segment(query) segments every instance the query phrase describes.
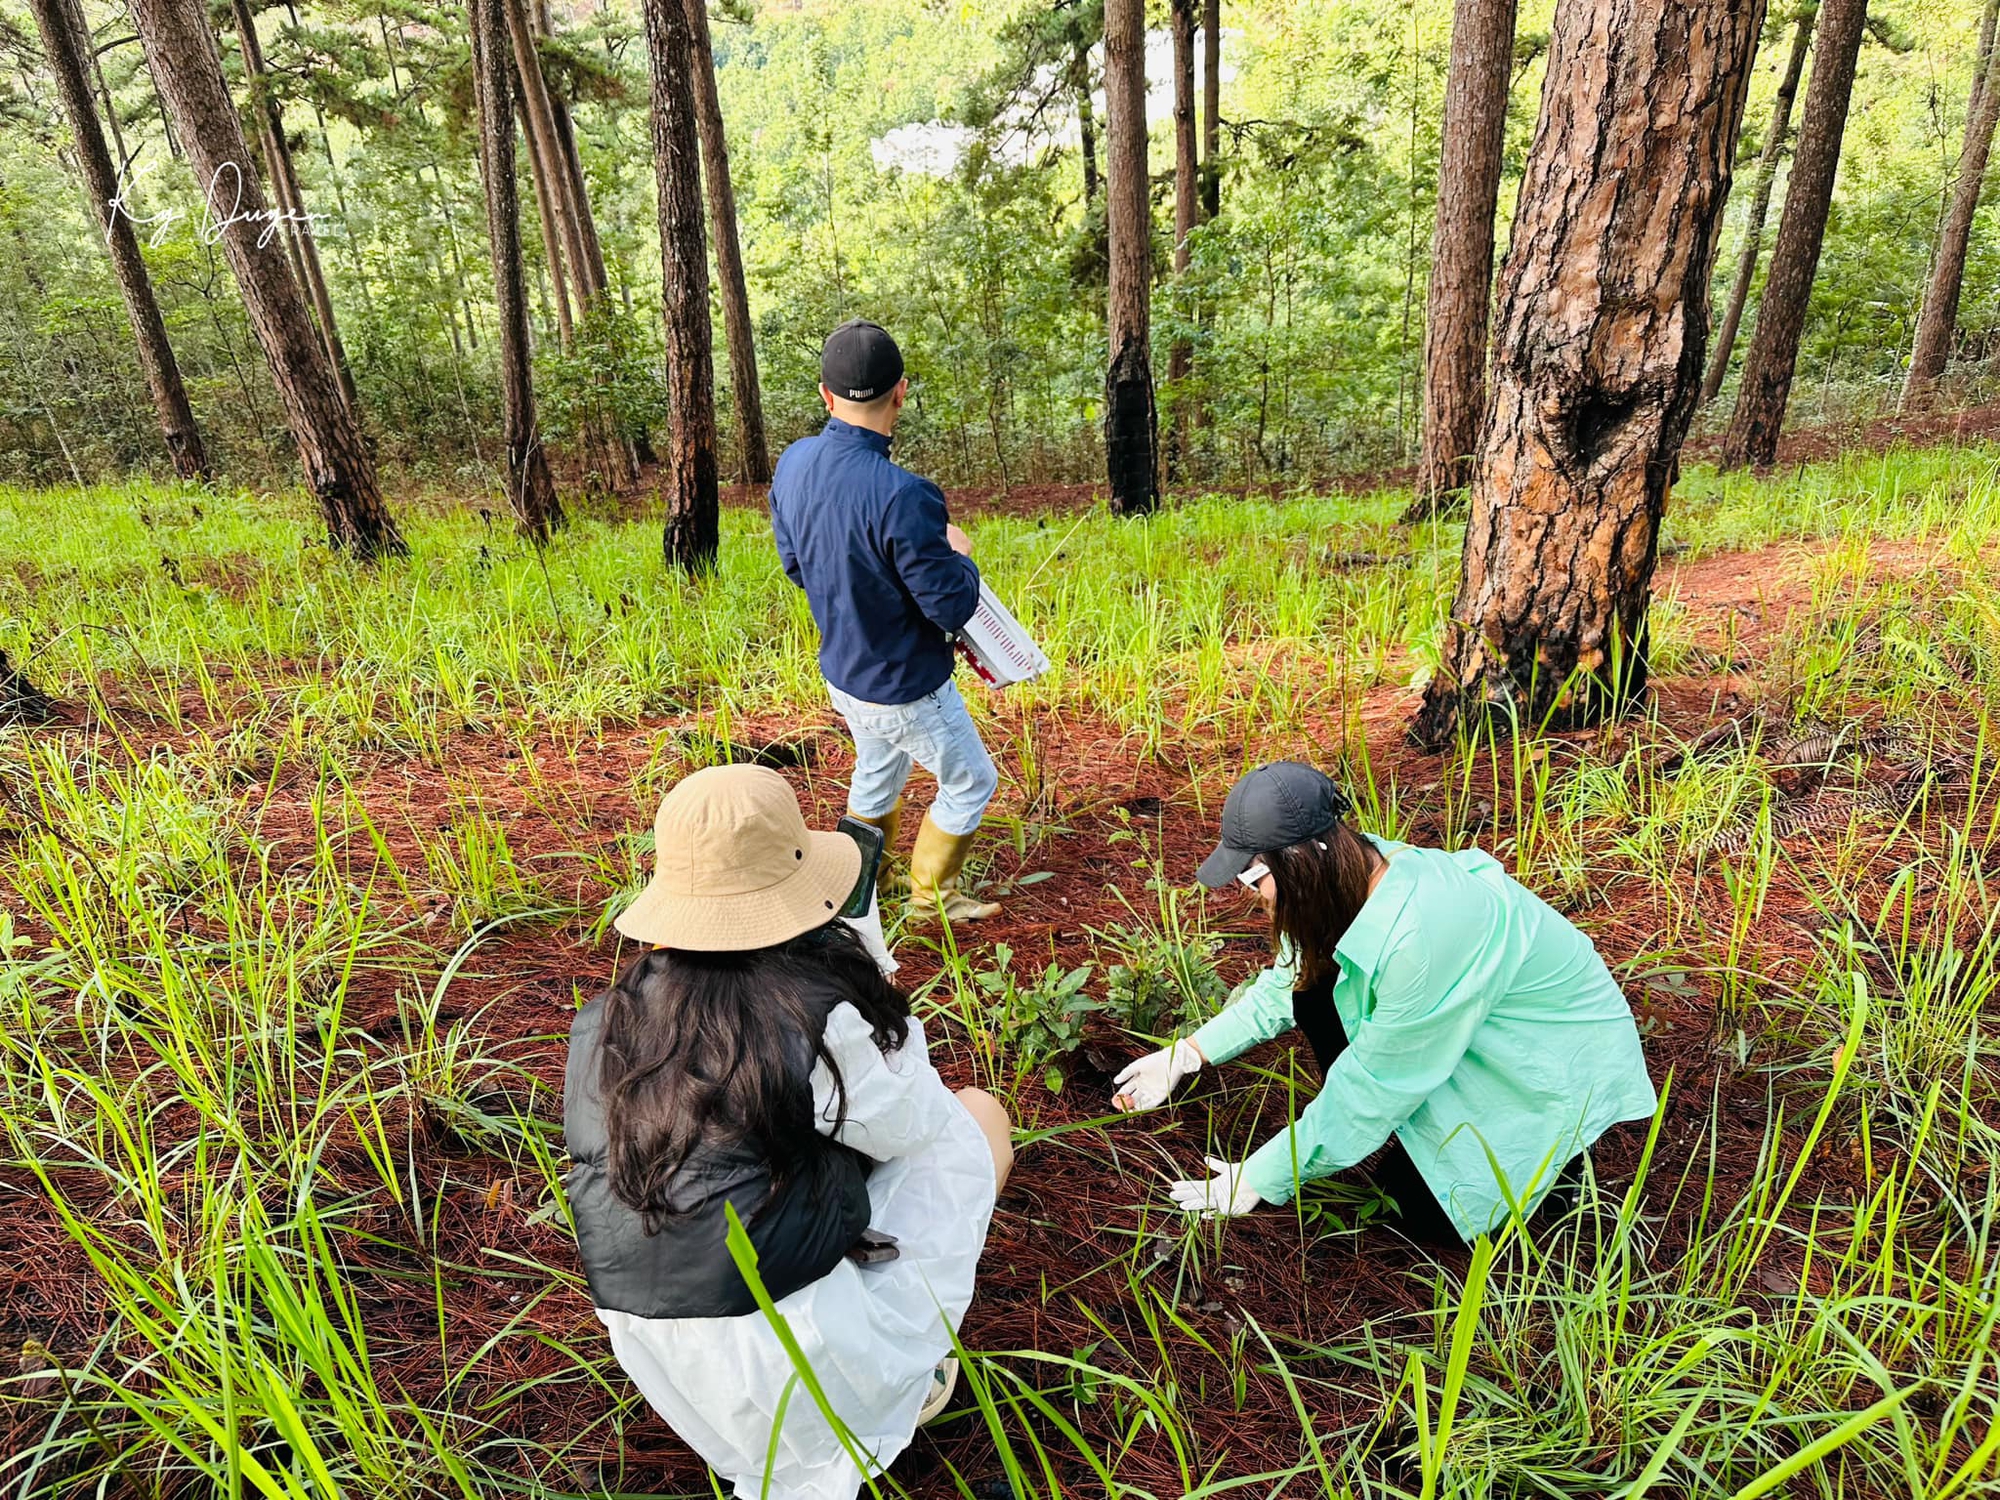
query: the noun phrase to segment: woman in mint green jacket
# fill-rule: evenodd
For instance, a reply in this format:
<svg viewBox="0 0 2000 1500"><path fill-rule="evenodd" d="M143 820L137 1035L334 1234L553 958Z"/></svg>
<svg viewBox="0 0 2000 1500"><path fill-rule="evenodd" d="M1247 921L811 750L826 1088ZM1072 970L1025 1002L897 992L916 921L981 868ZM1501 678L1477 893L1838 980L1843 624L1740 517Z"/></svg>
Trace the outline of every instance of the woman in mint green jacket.
<svg viewBox="0 0 2000 1500"><path fill-rule="evenodd" d="M1222 810L1222 840L1199 874L1210 889L1238 880L1258 893L1272 913L1278 958L1231 1005L1188 1037L1135 1061L1119 1077L1116 1103L1125 1110L1159 1107L1182 1079L1297 1025L1323 1069L1323 1087L1295 1120L1240 1162L1207 1159L1213 1178L1173 1184L1172 1195L1189 1212L1233 1215L1292 1198L1300 1183L1354 1166L1388 1144L1375 1178L1413 1238L1470 1240L1505 1221L1513 1204L1525 1217L1560 1179L1575 1180L1584 1151L1613 1123L1651 1117L1657 1105L1630 1008L1590 940L1481 851L1426 849L1361 835L1347 821L1352 805L1328 777L1309 766L1283 761L1252 772L1234 787Z"/></svg>

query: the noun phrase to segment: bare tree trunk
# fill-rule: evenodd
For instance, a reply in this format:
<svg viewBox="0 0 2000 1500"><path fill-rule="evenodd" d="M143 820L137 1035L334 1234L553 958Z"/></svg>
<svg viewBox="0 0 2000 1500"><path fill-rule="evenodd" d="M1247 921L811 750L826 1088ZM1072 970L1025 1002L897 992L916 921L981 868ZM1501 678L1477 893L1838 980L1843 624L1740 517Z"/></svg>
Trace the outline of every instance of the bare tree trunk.
<svg viewBox="0 0 2000 1500"><path fill-rule="evenodd" d="M1198 221L1199 210L1195 81L1195 0L1171 0L1175 141L1176 145L1173 267L1176 296L1184 305L1190 260L1189 236ZM1168 381L1173 394L1173 415L1167 442L1166 476L1173 479L1186 453L1192 392L1186 389L1192 370L1192 342L1181 332L1169 347Z"/></svg>
<svg viewBox="0 0 2000 1500"><path fill-rule="evenodd" d="M1443 120L1440 169L1426 314L1425 404L1421 453L1414 500L1402 519L1408 524L1426 519L1471 482L1484 408L1496 216L1516 23L1516 0L1456 0Z"/></svg>
<svg viewBox="0 0 2000 1500"><path fill-rule="evenodd" d="M651 118L663 269L662 303L665 334L669 434L661 472L666 511L663 546L669 566L702 573L714 568L719 550L719 508L716 422L713 401L712 331L708 308L708 267L704 232L699 141L693 80L696 62L686 0L644 0L651 78Z"/></svg>
<svg viewBox="0 0 2000 1500"><path fill-rule="evenodd" d="M1581 0L1556 12L1539 123L1522 186L1502 282L1492 399L1441 670L1428 689L1412 733L1432 747L1482 723L1573 726L1619 708L1645 688L1646 615L1661 516L1696 400L1707 331L1709 286L1763 0Z"/></svg>
<svg viewBox="0 0 2000 1500"><path fill-rule="evenodd" d="M768 485L771 472L754 341L727 144L714 67L706 0L686 0L693 52L692 77L703 162L703 170L725 326L732 390L744 484Z"/></svg>
<svg viewBox="0 0 2000 1500"><path fill-rule="evenodd" d="M1986 85L1987 74L1995 37L1996 22L2000 22L2000 0L1988 0L1983 13L1969 89L1967 115L1968 121L1978 114L1981 98Z"/></svg>
<svg viewBox="0 0 2000 1500"><path fill-rule="evenodd" d="M108 153L84 69L82 21L71 0L31 0L49 62L72 124L77 157L122 295L164 440L179 477L207 481L212 473L130 219L114 205L120 201L120 172Z"/></svg>
<svg viewBox="0 0 2000 1500"><path fill-rule="evenodd" d="M1219 212L1220 170L1219 150L1220 134L1219 98L1220 94L1220 0L1203 0L1203 80L1204 108L1202 158L1202 183L1203 219L1212 221Z"/></svg>
<svg viewBox="0 0 2000 1500"><path fill-rule="evenodd" d="M519 83L531 157L539 180L538 203L553 210L558 230L557 238L575 296L575 326L590 330L602 316L608 283L565 108L548 87L527 0L506 0L506 20ZM607 485L614 489L629 487L637 478L632 453L609 413L600 410L586 423L585 446Z"/></svg>
<svg viewBox="0 0 2000 1500"><path fill-rule="evenodd" d="M1145 105L1143 0L1105 0L1106 186L1109 239L1108 362L1104 435L1112 506L1121 515L1147 514L1156 509L1158 461L1157 418L1150 361L1150 297L1152 258Z"/></svg>
<svg viewBox="0 0 2000 1500"><path fill-rule="evenodd" d="M315 333L300 288L291 275L282 250L264 238L269 213L222 71L220 55L201 0L133 0L132 8L155 83L205 193L227 257L299 447L306 485L321 507L332 544L366 559L407 550L381 495L353 408L345 399L326 348Z"/></svg>
<svg viewBox="0 0 2000 1500"><path fill-rule="evenodd" d="M1867 0L1825 0L1820 12L1815 54L1782 216L1733 415L1721 447L1719 464L1724 470L1746 466L1764 469L1774 463L1829 211L1866 15Z"/></svg>
<svg viewBox="0 0 2000 1500"><path fill-rule="evenodd" d="M2000 122L2000 79L1995 78L1995 53L1989 42L1987 68L1973 92L1973 111L1969 114L1950 205L1942 227L1916 329L1913 351L1902 396L1905 403L1924 401L1944 372L1955 328L1973 220L1984 184L1996 127Z"/></svg>
<svg viewBox="0 0 2000 1500"><path fill-rule="evenodd" d="M352 407L358 399L352 373L334 316L330 294L284 130L281 107L271 89L255 24L246 0L231 0L232 13L239 35L247 86L262 124L266 158L274 196L294 238L301 276L344 398Z"/></svg>
<svg viewBox="0 0 2000 1500"><path fill-rule="evenodd" d="M1092 99L1092 88L1088 42L1080 40L1072 53L1069 81L1076 103L1084 205L1087 216L1100 191L1096 123Z"/></svg>
<svg viewBox="0 0 2000 1500"><path fill-rule="evenodd" d="M523 532L540 545L566 522L536 425L517 201L510 52L502 0L469 0L474 86L497 315L508 502Z"/></svg>
<svg viewBox="0 0 2000 1500"><path fill-rule="evenodd" d="M1744 231L1744 239L1724 316L1715 337L1700 398L1704 407L1715 399L1726 376L1742 315L1760 255L1762 238L1777 172L1790 138L1790 117L1803 70L1818 9L1817 0L1808 0L1798 9L1790 54L1774 101L1770 128L1760 158Z"/></svg>
<svg viewBox="0 0 2000 1500"><path fill-rule="evenodd" d="M557 209L550 195L546 167L532 146L532 131L525 104L517 97L516 104L524 132L530 139L530 176L536 201L539 226L551 289L560 346L566 353L573 348L575 333L562 244L562 230Z"/></svg>

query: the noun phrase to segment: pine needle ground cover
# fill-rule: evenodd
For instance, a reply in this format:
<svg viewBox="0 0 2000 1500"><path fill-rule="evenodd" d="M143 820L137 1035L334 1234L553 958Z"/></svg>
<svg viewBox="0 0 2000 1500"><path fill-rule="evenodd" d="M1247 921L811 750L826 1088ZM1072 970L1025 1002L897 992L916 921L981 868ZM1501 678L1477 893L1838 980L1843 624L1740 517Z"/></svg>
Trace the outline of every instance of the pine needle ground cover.
<svg viewBox="0 0 2000 1500"><path fill-rule="evenodd" d="M1761 482L1691 473L1676 492L1652 620L1655 694L1644 713L1595 732L1493 736L1425 756L1402 737L1456 578L1456 531L1395 529L1406 495L1187 498L1145 524L1091 511L967 516L982 566L1056 662L1044 682L974 702L1004 778L975 877L1008 904L1004 922L898 946L947 1081L997 1090L1020 1121L1020 1164L994 1219L956 1415L925 1432L882 1489L920 1495L1976 1495L1996 1485L1994 1341L2000 1062L1988 1017L2000 979L1994 683L2000 680L2000 451L1952 449L1849 458ZM133 487L0 495L0 648L62 706L53 722L0 729L0 1482L21 1496L709 1494L708 1477L620 1377L586 1299L559 1189L561 1048L570 1015L625 959L608 922L641 881L652 808L680 774L728 758L778 764L825 825L841 808L849 749L816 680L811 622L754 509L727 514L720 575L690 584L659 568L657 520L585 516L540 557L476 512L413 515L410 557L366 570L327 553L300 498ZM1146 1038L1210 1012L1264 957L1250 912L1190 887L1224 791L1242 768L1288 754L1348 777L1375 832L1490 851L1593 934L1639 1013L1663 1108L1601 1143L1584 1203L1560 1223L1435 1258L1372 1226L1381 1200L1339 1179L1241 1222L1191 1224L1166 1203L1164 1182L1269 1134L1317 1083L1309 1061L1281 1042L1201 1078L1180 1109L1114 1118L1108 1073Z"/></svg>

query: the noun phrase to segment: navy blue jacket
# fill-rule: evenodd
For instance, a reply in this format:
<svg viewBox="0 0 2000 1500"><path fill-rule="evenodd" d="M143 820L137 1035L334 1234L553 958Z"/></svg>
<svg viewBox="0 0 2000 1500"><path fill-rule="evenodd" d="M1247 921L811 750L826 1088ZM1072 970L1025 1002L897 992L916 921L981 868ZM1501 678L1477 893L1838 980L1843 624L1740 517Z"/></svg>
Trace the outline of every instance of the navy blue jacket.
<svg viewBox="0 0 2000 1500"><path fill-rule="evenodd" d="M935 484L893 463L887 436L831 417L821 434L799 440L784 450L773 476L770 505L775 540L787 577L804 589L822 638L819 660L824 677L836 688L864 702L897 705L920 700L950 679L955 658L949 636L962 629L977 607L980 579L976 566L949 546L944 494Z"/></svg>

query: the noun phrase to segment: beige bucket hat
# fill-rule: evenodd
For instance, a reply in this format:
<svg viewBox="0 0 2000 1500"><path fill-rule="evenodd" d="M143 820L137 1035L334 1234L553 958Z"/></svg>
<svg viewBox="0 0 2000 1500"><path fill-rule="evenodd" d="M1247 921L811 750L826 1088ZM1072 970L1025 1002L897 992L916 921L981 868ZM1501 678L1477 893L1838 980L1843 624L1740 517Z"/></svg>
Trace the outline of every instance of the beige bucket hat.
<svg viewBox="0 0 2000 1500"><path fill-rule="evenodd" d="M655 876L614 924L620 932L636 941L668 948L701 951L745 951L776 945L831 921L855 887L861 871L861 848L844 833L809 831L790 785L772 769L747 765L711 767L686 776L664 797L656 818Z"/></svg>

